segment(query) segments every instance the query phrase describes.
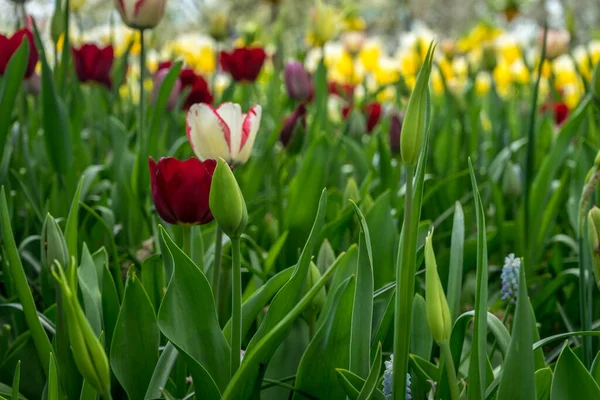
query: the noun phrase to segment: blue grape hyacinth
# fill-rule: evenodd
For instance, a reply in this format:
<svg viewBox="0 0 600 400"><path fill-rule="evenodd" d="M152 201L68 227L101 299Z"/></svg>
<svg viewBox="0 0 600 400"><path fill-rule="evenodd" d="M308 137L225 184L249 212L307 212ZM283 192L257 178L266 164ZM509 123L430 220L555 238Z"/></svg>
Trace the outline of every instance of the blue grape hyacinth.
<svg viewBox="0 0 600 400"><path fill-rule="evenodd" d="M514 254L510 253L505 259L505 261L501 275L502 287L501 292L503 301L509 301L510 304L515 304L518 292L519 280L519 274L521 263L520 258L516 258Z"/></svg>
<svg viewBox="0 0 600 400"><path fill-rule="evenodd" d="M393 354L392 354L389 361L385 361L385 366L386 368L383 375L384 378L383 383L383 392L387 400L392 400L393 376ZM410 374L406 374L406 400L412 400L411 389L410 387L411 383L411 378Z"/></svg>

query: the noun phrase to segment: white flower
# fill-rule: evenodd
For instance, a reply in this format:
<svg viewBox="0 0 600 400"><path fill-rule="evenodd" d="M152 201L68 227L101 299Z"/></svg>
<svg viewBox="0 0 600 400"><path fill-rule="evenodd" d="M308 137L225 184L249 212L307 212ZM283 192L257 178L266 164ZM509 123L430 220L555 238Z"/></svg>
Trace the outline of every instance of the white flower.
<svg viewBox="0 0 600 400"><path fill-rule="evenodd" d="M193 151L200 160L224 158L230 165L245 163L250 156L260 124L262 109L260 105L254 106L244 115L239 104L231 103L223 103L216 109L207 104L201 103L190 106L187 116L187 135Z"/></svg>
<svg viewBox="0 0 600 400"><path fill-rule="evenodd" d="M166 5L166 0L114 0L115 5L121 16L125 24L133 28L142 29L152 28L156 26L164 16Z"/></svg>

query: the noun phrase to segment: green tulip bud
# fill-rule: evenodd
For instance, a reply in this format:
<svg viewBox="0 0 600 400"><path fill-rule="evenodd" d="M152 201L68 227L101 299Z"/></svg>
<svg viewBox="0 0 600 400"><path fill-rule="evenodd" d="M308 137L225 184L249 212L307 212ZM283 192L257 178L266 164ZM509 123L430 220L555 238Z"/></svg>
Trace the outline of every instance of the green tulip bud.
<svg viewBox="0 0 600 400"><path fill-rule="evenodd" d="M225 233L231 238L235 238L240 237L246 227L248 220L247 208L241 191L230 167L223 158L219 158L213 176L210 190L209 201L210 209L215 219Z"/></svg>
<svg viewBox="0 0 600 400"><path fill-rule="evenodd" d="M426 307L428 323L434 339L438 344L449 340L451 335L452 323L448 304L445 295L437 270L437 265L432 245L432 232L426 237L425 250L426 278Z"/></svg>
<svg viewBox="0 0 600 400"><path fill-rule="evenodd" d="M344 197L343 202L344 206L351 204L348 202L353 201L356 203L360 202L361 196L360 191L354 178L350 177L347 182L347 184L344 193Z"/></svg>
<svg viewBox="0 0 600 400"><path fill-rule="evenodd" d="M600 99L600 67L599 68L600 62L597 62L594 68L591 83L591 92L596 99Z"/></svg>
<svg viewBox="0 0 600 400"><path fill-rule="evenodd" d="M427 100L429 93L429 80L432 67L433 55L435 48L432 43L425 58L424 62L419 71L415 86L410 96L408 103L402 128L402 134L400 140L401 144L400 149L403 162L407 165L416 165L423 146L425 130L425 117L427 106Z"/></svg>
<svg viewBox="0 0 600 400"><path fill-rule="evenodd" d="M503 190L505 195L509 197L518 197L522 193L521 172L519 165L509 162L504 172L503 181Z"/></svg>
<svg viewBox="0 0 600 400"><path fill-rule="evenodd" d="M324 305L326 300L326 294L325 287L322 287L313 299L311 303L303 313L303 317L308 321L309 321L311 317L315 317L320 312ZM315 264L311 261L305 284L304 291L303 296L320 280L321 276L319 270Z"/></svg>
<svg viewBox="0 0 600 400"><path fill-rule="evenodd" d="M71 258L71 267L68 271L69 276L67 277L60 263L56 262L52 272L61 288L68 335L75 363L82 376L103 396L108 395L110 391L110 377L108 360L102 344L95 335L77 299L77 269L74 258Z"/></svg>
<svg viewBox="0 0 600 400"><path fill-rule="evenodd" d="M51 37L54 43L58 43L59 39L65 30L65 16L64 16L62 0L55 0L55 7L54 12L51 19L50 32Z"/></svg>
<svg viewBox="0 0 600 400"><path fill-rule="evenodd" d="M51 267L57 261L62 265L68 265L69 260L69 256L65 238L62 231L57 222L49 213L47 215L42 228L41 243L41 258L43 266Z"/></svg>
<svg viewBox="0 0 600 400"><path fill-rule="evenodd" d="M588 212L588 243L592 261L594 273L598 285L600 288L600 208L595 206Z"/></svg>
<svg viewBox="0 0 600 400"><path fill-rule="evenodd" d="M317 260L317 266L321 274L328 270L331 265L335 262L336 257L333 249L329 241L325 239L322 244L318 253Z"/></svg>

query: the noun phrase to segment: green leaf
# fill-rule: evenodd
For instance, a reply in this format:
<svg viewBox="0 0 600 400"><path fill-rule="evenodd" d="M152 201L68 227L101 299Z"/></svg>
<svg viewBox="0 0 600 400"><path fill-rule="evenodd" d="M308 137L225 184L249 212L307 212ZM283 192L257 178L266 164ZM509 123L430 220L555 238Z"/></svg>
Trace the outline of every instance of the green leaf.
<svg viewBox="0 0 600 400"><path fill-rule="evenodd" d="M170 342L168 342L158 360L144 398L146 400L151 400L160 398L168 380L172 370L178 357L178 352L174 345Z"/></svg>
<svg viewBox="0 0 600 400"><path fill-rule="evenodd" d="M439 382L441 378L441 373L440 368L425 359L414 354L410 354L410 362L413 367L421 376L425 380L432 380L436 382Z"/></svg>
<svg viewBox="0 0 600 400"><path fill-rule="evenodd" d="M7 136L13 121L12 116L12 112L15 104L18 104L17 98L25 73L27 67L29 51L29 42L25 36L17 51L12 56L6 66L3 78L0 83L0 146L4 148Z"/></svg>
<svg viewBox="0 0 600 400"><path fill-rule="evenodd" d="M159 357L158 350L160 337L154 309L140 281L136 276L134 270L130 269L122 303L110 350L110 362L113 372L131 399L142 399L146 392Z"/></svg>
<svg viewBox="0 0 600 400"><path fill-rule="evenodd" d="M242 337L245 337L259 314L273 297L290 278L294 271L294 267L290 267L277 274L267 281L264 285L254 292L252 296L242 304ZM231 318L223 329L223 333L229 342L231 335Z"/></svg>
<svg viewBox="0 0 600 400"><path fill-rule="evenodd" d="M376 354L374 359L368 376L366 380L364 385L359 393L357 400L369 400L373 394L377 389L376 387L379 380L382 361L382 354L381 343L379 343Z"/></svg>
<svg viewBox="0 0 600 400"><path fill-rule="evenodd" d="M487 319L485 316L487 312L488 292L488 274L487 245L485 221L483 204L479 192L471 160L469 158L469 166L474 195L477 223L477 260L475 308L475 318L469 370L468 400L483 400L486 387L486 369L487 363L486 359L487 337Z"/></svg>
<svg viewBox="0 0 600 400"><path fill-rule="evenodd" d="M68 252L70 257L74 257L78 261L78 217L79 205L84 179L84 177L82 177L79 182L71 205L66 224L65 229L65 238L67 245Z"/></svg>
<svg viewBox="0 0 600 400"><path fill-rule="evenodd" d="M208 399L217 398L227 385L230 372L229 360L230 348L218 324L216 310L210 285L204 274L193 262L173 241L164 229L160 226L160 235L166 246L163 257L171 259L174 270L158 313L158 324L161 331L177 348L197 364L194 380L196 395Z"/></svg>
<svg viewBox="0 0 600 400"><path fill-rule="evenodd" d="M165 267L163 263L163 257L159 254L154 254L143 261L141 268L141 278L143 286L155 310L159 308L163 297L164 289L166 284Z"/></svg>
<svg viewBox="0 0 600 400"><path fill-rule="evenodd" d="M151 146L148 150L148 155L155 155L157 149L153 148L158 141L158 136L160 127L163 122L167 104L174 85L178 78L183 65L181 60L175 62L171 67L165 76L162 82L154 105L150 124L148 132L148 143Z"/></svg>
<svg viewBox="0 0 600 400"><path fill-rule="evenodd" d="M13 377L12 390L12 400L17 399L21 396L19 396L20 374L21 366L21 362L20 359L17 363ZM50 378L52 378L52 375L50 375Z"/></svg>
<svg viewBox="0 0 600 400"><path fill-rule="evenodd" d="M592 364L591 369L590 371L592 376L598 385L600 386L600 352L598 352Z"/></svg>
<svg viewBox="0 0 600 400"><path fill-rule="evenodd" d="M552 381L550 400L579 399L600 399L600 389L598 385L582 363L571 350L566 342L557 362Z"/></svg>
<svg viewBox="0 0 600 400"><path fill-rule="evenodd" d="M49 372L47 392L47 400L59 400L60 398L59 383L58 372L55 358L53 354L51 354L50 359ZM16 399L18 397L12 397Z"/></svg>
<svg viewBox="0 0 600 400"><path fill-rule="evenodd" d="M425 359L430 359L431 355L433 340L432 334L427 321L426 314L426 303L424 298L420 294L416 293L413 303L413 309L411 329L411 353L415 354Z"/></svg>
<svg viewBox="0 0 600 400"><path fill-rule="evenodd" d="M391 193L386 191L374 201L375 202L368 212L366 218L371 238L370 242L372 249L373 265L378 267L373 269L374 279L374 288L380 288L385 284L395 279L395 270L398 241L398 235L395 222L392 216Z"/></svg>
<svg viewBox="0 0 600 400"><path fill-rule="evenodd" d="M463 274L463 264L464 242L465 230L464 215L461 204L458 200L455 204L451 241L450 260L448 282L447 288L448 296L448 302L453 322L458 316L460 311L460 303Z"/></svg>
<svg viewBox="0 0 600 400"><path fill-rule="evenodd" d="M547 367L535 371L535 376L536 400L549 400L550 398L551 385L553 376L552 370L548 367Z"/></svg>
<svg viewBox="0 0 600 400"><path fill-rule="evenodd" d="M97 400L98 396L97 392L91 384L86 380L84 380L82 385L80 397L80 400Z"/></svg>
<svg viewBox="0 0 600 400"><path fill-rule="evenodd" d="M41 80L41 97L42 103L41 107L42 125L44 132L44 140L47 155L55 172L64 179L68 173L72 173L71 168L73 161L73 153L71 143L69 121L64 103L57 91L51 69L47 61L42 40L35 24L34 25L37 47L39 54L42 67Z"/></svg>
<svg viewBox="0 0 600 400"><path fill-rule="evenodd" d="M600 331L577 331L575 332L568 332L551 336L540 340L534 343L533 346L534 350L542 347L554 341L566 339L575 336L600 336Z"/></svg>
<svg viewBox="0 0 600 400"><path fill-rule="evenodd" d="M356 374L366 378L369 373L371 330L373 314L373 294L374 290L373 275L373 261L369 231L365 218L357 205L352 202L356 214L358 218L361 231L359 235L359 248L353 311L352 316L350 359L350 370Z"/></svg>
<svg viewBox="0 0 600 400"><path fill-rule="evenodd" d="M529 400L534 400L536 397L536 391L534 370L533 337L533 326L531 316L531 309L528 296L525 275L525 269L522 265L520 269L520 274L517 302L510 346L503 365L503 372L498 391L498 398L502 399Z"/></svg>
<svg viewBox="0 0 600 400"><path fill-rule="evenodd" d="M116 287L109 270L105 264L104 267L102 289L102 301L103 323L104 331L106 340L105 341L105 349L108 355L109 352L120 309L120 305Z"/></svg>
<svg viewBox="0 0 600 400"><path fill-rule="evenodd" d="M77 271L77 276L83 299L85 314L96 336L99 337L103 330L102 317L102 297L95 263L85 243L84 242L82 250L81 263Z"/></svg>
<svg viewBox="0 0 600 400"><path fill-rule="evenodd" d="M350 352L350 330L352 319L352 312L356 279L353 275L340 284L332 295L333 301L326 317L305 351L298 367L295 385L297 389L323 399L343 399L345 395L343 389L338 385L335 368L347 368L349 364ZM302 396L294 395L294 399L301 400Z"/></svg>
<svg viewBox="0 0 600 400"><path fill-rule="evenodd" d="M341 368L336 370L338 381L343 388L347 395L351 400L357 400L359 393L359 388L362 388L364 386L365 380L347 370ZM371 398L373 400L386 400L386 398L380 390L376 390Z"/></svg>
<svg viewBox="0 0 600 400"><path fill-rule="evenodd" d="M30 331L43 369L47 376L52 348L50 341L38 317L35 304L19 254L14 238L11 227L8 207L4 187L0 188L0 222L5 252L8 263L8 271L13 281L14 288L19 299L23 307L26 321Z"/></svg>

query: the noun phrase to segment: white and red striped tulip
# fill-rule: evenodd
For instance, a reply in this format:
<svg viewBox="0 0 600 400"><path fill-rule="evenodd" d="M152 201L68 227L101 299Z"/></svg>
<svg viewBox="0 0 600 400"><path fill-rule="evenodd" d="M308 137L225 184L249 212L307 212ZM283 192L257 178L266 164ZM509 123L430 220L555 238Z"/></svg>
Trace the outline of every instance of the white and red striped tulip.
<svg viewBox="0 0 600 400"><path fill-rule="evenodd" d="M259 104L251 107L247 114L243 114L239 104L231 103L223 103L217 109L205 103L191 105L187 115L187 135L193 151L200 160L224 158L230 165L245 163L249 159L260 124L262 109Z"/></svg>
<svg viewBox="0 0 600 400"><path fill-rule="evenodd" d="M115 5L121 16L125 24L132 28L139 29L146 29L155 27L162 19L165 13L166 4L167 0L114 0Z"/></svg>

